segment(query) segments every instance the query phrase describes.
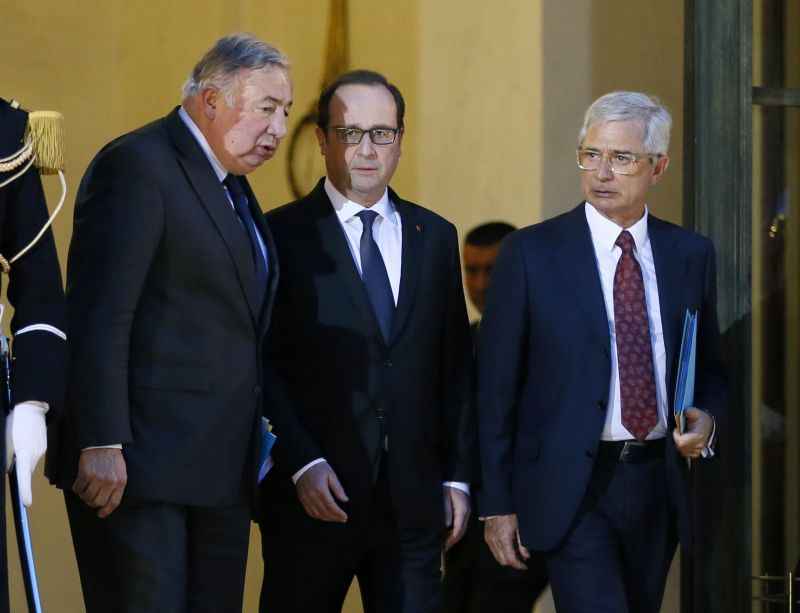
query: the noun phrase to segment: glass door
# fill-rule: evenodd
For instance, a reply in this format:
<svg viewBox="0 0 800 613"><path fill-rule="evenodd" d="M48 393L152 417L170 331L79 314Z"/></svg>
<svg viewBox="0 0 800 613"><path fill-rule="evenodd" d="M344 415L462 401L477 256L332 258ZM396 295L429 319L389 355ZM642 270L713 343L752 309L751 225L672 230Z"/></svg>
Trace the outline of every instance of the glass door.
<svg viewBox="0 0 800 613"><path fill-rule="evenodd" d="M752 313L751 514L751 567L753 578L753 613L771 613L775 611L800 611L799 584L795 582L800 554L800 3L795 0L755 0L753 4L753 26L752 285Z"/></svg>

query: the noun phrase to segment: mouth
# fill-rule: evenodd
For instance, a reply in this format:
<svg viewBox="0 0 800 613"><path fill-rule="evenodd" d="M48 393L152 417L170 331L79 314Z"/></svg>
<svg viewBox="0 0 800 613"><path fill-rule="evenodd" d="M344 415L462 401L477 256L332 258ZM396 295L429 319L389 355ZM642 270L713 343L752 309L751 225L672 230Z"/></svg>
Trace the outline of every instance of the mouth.
<svg viewBox="0 0 800 613"><path fill-rule="evenodd" d="M617 195L617 191L597 189L592 189L592 193L599 198L611 198Z"/></svg>

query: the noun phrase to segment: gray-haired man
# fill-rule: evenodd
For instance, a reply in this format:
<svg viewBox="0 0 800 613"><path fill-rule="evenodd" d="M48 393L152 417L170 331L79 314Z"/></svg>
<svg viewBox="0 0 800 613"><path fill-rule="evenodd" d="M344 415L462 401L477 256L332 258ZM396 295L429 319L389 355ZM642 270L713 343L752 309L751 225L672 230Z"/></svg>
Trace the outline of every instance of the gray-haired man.
<svg viewBox="0 0 800 613"><path fill-rule="evenodd" d="M714 248L708 239L654 217L646 207L648 190L662 178L668 164L670 115L657 100L638 92L614 92L598 99L587 109L576 158L585 201L568 213L512 234L504 243L494 269L482 325L479 353L479 434L483 473L481 507L487 541L499 563L521 569L530 550L546 552L548 573L558 613L656 613L660 608L666 576L679 537L688 556L692 537L686 459L713 455L714 419L724 413L724 382L721 368L716 310ZM698 312L695 408L687 409L687 431L677 433L670 403L675 385L682 326L686 310Z"/></svg>
<svg viewBox="0 0 800 613"><path fill-rule="evenodd" d="M269 319L278 270L272 240L255 197L243 176L273 156L284 134L293 94L284 55L252 36L234 35L219 40L198 63L185 86L182 104L167 116L115 140L101 150L87 170L78 192L68 268L69 327L73 334L68 410L59 437L61 463L57 483L63 487L88 611L241 611L252 496L256 482L261 403L262 369L260 347Z"/></svg>

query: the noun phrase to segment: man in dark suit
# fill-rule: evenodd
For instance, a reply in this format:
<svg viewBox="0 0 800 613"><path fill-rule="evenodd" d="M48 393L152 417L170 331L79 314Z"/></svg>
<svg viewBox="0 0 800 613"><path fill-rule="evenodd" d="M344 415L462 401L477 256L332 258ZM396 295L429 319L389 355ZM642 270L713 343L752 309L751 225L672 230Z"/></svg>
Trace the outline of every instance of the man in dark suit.
<svg viewBox="0 0 800 613"><path fill-rule="evenodd" d="M339 612L353 577L357 575L366 612L428 613L441 610L440 565L442 546L459 540L470 512L468 485L472 478L475 444L469 392L469 331L461 280L457 235L454 226L432 212L400 198L388 185L399 160L404 129L404 101L398 89L377 73L356 70L340 77L320 95L317 134L328 174L308 196L268 214L283 267L267 354L275 376L266 386L275 411L276 444L274 473L265 481L261 525L265 568L261 611Z"/></svg>
<svg viewBox="0 0 800 613"><path fill-rule="evenodd" d="M546 587L547 582L544 557L536 555L526 562L527 569L522 570L501 566L494 557L483 536L484 527L474 509L468 527L463 538L447 552L443 585L445 613L477 613L495 611L506 613L530 613L537 599ZM465 287L470 300L479 313L483 313L491 276L502 242L516 227L504 222L488 222L475 227L466 234L462 252ZM477 339L481 320L476 320L471 325L473 352L477 347ZM477 493L473 487L473 497Z"/></svg>
<svg viewBox="0 0 800 613"><path fill-rule="evenodd" d="M616 92L600 98L588 108L579 139L578 162L586 201L570 212L515 233L506 239L495 268L483 321L479 353L479 434L483 474L481 512L486 518L486 539L500 563L519 568L532 550L546 552L548 573L558 613L654 613L659 610L666 577L679 537L687 556L692 538L687 486L688 460L712 455L717 417L724 412L724 381L720 363L713 246L708 239L653 217L646 208L647 190L661 179L668 165L670 115L654 98L636 92ZM672 406L682 326L687 309L699 313L694 407L688 410L686 431L675 431Z"/></svg>
<svg viewBox="0 0 800 613"><path fill-rule="evenodd" d="M90 164L78 191L68 267L68 301L72 359L67 414L61 429L58 484L63 487L88 611L232 611L241 609L251 506L255 490L262 412L262 339L268 326L278 274L273 242L255 197L244 176L271 158L284 135L292 94L285 56L269 45L246 34L220 38L195 67L184 88L183 104L165 117L107 144Z"/></svg>

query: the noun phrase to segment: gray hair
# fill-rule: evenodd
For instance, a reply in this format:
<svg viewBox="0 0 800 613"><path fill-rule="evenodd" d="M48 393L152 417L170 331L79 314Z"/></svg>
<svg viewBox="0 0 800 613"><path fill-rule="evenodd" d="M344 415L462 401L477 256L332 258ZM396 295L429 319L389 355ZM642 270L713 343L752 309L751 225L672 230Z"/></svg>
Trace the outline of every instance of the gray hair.
<svg viewBox="0 0 800 613"><path fill-rule="evenodd" d="M184 100L199 93L206 88L213 87L223 92L227 103L233 104L233 86L240 70L257 70L272 67L288 69L289 65L288 60L278 49L249 34L243 33L236 33L221 38L207 51L193 69L182 90Z"/></svg>
<svg viewBox="0 0 800 613"><path fill-rule="evenodd" d="M645 152L664 155L668 150L672 120L670 114L664 105L655 97L640 92L622 91L616 91L602 96L593 102L584 115L584 121L579 133L578 144L582 144L588 130L595 124L616 121L637 121L643 126L643 143Z"/></svg>

